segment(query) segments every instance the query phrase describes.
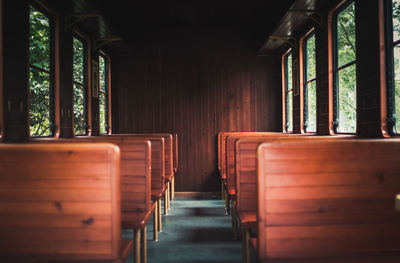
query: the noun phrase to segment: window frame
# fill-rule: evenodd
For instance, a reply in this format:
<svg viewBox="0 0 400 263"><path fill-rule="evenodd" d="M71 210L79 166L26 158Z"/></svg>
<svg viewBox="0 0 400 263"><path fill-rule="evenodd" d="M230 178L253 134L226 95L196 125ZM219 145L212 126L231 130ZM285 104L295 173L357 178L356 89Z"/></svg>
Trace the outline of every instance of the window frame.
<svg viewBox="0 0 400 263"><path fill-rule="evenodd" d="M84 84L77 82L72 78L72 108L73 112L72 117L72 131L74 136L91 136L92 131L91 126L91 99L90 79L91 81L90 74L90 38L84 34L77 30L74 30L72 37L72 42L74 38L75 38L82 42L84 47ZM84 86L86 95L85 102L85 110L84 114L86 115L85 134L80 134L76 135L75 133L74 120L75 122L74 101L74 85ZM74 66L73 61L72 66L72 70Z"/></svg>
<svg viewBox="0 0 400 263"><path fill-rule="evenodd" d="M292 122L294 121L293 120L293 109L291 113L288 112L288 98L287 94L289 93L288 86L288 72L287 74L288 66L287 59L291 54L292 56L292 70L293 68L293 52L292 48L289 48L282 56L282 129L284 133L293 133L293 129L294 123L293 123L292 124L292 131L289 131L288 128L289 127L288 122L290 119L289 114L292 114ZM292 72L292 106L293 104L293 94L294 90L293 85L293 69Z"/></svg>
<svg viewBox="0 0 400 263"><path fill-rule="evenodd" d="M107 111L105 114L105 120L106 128L105 126L106 133L101 133L100 112L100 93L103 93L100 86L99 87L99 95L98 99L99 107L99 134L101 135L112 134L112 128L111 107L111 59L109 55L104 51L103 50L99 50L98 58L102 57L103 58L105 62L105 66L106 74L105 73L106 81L106 92L103 94L106 94L106 107L105 107Z"/></svg>
<svg viewBox="0 0 400 263"><path fill-rule="evenodd" d="M306 88L308 84L314 81L317 83L317 67L315 67L315 77L309 80L307 80L307 51L306 44L309 39L314 36L316 40L316 34L315 29L313 26L309 31L300 38L300 55L299 53L300 59L300 99L301 117L300 115L301 121L301 133L316 134L318 129L318 123L316 123L316 131L307 131L306 122L308 119L308 112L306 111L308 103L307 96L308 91ZM316 57L315 58L315 65L316 63ZM316 51L314 55L316 56ZM317 122L317 115L316 120ZM317 104L317 98L316 101Z"/></svg>
<svg viewBox="0 0 400 263"><path fill-rule="evenodd" d="M340 134L358 134L358 104L358 86L357 73L356 76L356 129L354 133L346 132L340 132L337 130L338 126L338 117L339 113L338 100L338 86L337 75L339 71L344 69L353 65L357 65L357 55L354 61L345 64L337 68L338 62L337 33L337 23L336 23L338 15L350 5L353 3L355 4L355 0L344 0L329 12L328 17L328 47L329 55L328 59L329 65L329 129L331 135Z"/></svg>
<svg viewBox="0 0 400 263"><path fill-rule="evenodd" d="M59 14L44 4L40 1L31 1L28 6L28 9L32 7L39 11L49 19L50 25L50 71L48 69L50 81L49 93L50 101L49 100L50 108L50 119L51 123L50 128L50 136L32 136L30 132L30 84L29 73L32 67L36 70L41 69L30 64L30 60L29 45L27 50L28 54L28 72L27 101L28 101L27 106L28 115L27 119L28 131L28 138L33 139L60 138L60 118L59 114L60 110L60 104L59 100L60 96L60 82L59 78L60 74L59 42L59 36L60 32L59 27ZM29 44L30 34L30 27L29 10L28 11L28 32L27 36Z"/></svg>

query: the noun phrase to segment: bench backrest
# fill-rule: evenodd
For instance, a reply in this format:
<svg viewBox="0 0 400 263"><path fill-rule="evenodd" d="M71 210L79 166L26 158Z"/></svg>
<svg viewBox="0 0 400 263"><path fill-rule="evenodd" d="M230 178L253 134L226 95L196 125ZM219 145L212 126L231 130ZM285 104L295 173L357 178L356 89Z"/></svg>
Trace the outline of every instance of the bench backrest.
<svg viewBox="0 0 400 263"><path fill-rule="evenodd" d="M165 148L164 147L165 153L165 157L164 155L165 161L165 167L164 165L165 171L165 177L168 178L174 175L173 166L173 138L171 134L165 133L150 133L148 134L118 134L106 135L109 136L129 137L142 138L160 137L164 138Z"/></svg>
<svg viewBox="0 0 400 263"><path fill-rule="evenodd" d="M164 189L165 187L165 145L163 137L159 136L160 137L153 137L143 138L151 141L151 189L153 193ZM114 138L119 136L117 135L113 136L106 135L100 136L82 137L85 139L90 138L94 140L106 140L110 137ZM122 138L126 138L130 136L120 136ZM136 137L132 136L133 139L141 139Z"/></svg>
<svg viewBox="0 0 400 263"><path fill-rule="evenodd" d="M226 177L226 140L228 136L251 136L255 137L264 136L280 136L285 135L284 133L274 132L221 132L217 135L219 135L220 141L218 145L219 153L220 159L219 157L220 163L219 161L220 173L221 177L225 179Z"/></svg>
<svg viewBox="0 0 400 263"><path fill-rule="evenodd" d="M151 207L151 176L152 172L151 163L151 144L148 139L125 137L101 136L80 136L74 138L64 139L31 141L34 143L69 143L73 142L86 143L86 142L99 143L105 142L114 144L119 146L121 154L121 208L122 211L148 211Z"/></svg>
<svg viewBox="0 0 400 263"><path fill-rule="evenodd" d="M227 185L227 189L230 195L235 194L236 192L236 167L235 162L236 164L235 151L235 144L236 140L240 138L244 139L249 138L257 138L261 137L266 138L289 138L293 137L295 138L306 137L298 134L271 133L236 133L238 134L230 135L226 136L225 141L225 157L223 161L224 163L225 171L224 175L225 175Z"/></svg>
<svg viewBox="0 0 400 263"><path fill-rule="evenodd" d="M260 259L293 257L298 258L328 257L375 253L400 252L400 213L395 211L395 198L400 190L400 140L333 140L324 142L302 141L288 142L264 143L258 148L258 250Z"/></svg>
<svg viewBox="0 0 400 263"><path fill-rule="evenodd" d="M0 258L9 256L28 257L45 257L51 261L57 259L92 259L105 260L118 258L121 243L120 186L119 168L120 156L118 147L110 144L0 144Z"/></svg>
<svg viewBox="0 0 400 263"><path fill-rule="evenodd" d="M327 140L350 139L354 137L332 136L305 136L299 137L284 136L280 137L272 137L242 138L236 139L234 150L235 156L236 197L237 203L237 211L247 211L256 213L257 209L257 150L260 144L267 142L286 141L309 140Z"/></svg>

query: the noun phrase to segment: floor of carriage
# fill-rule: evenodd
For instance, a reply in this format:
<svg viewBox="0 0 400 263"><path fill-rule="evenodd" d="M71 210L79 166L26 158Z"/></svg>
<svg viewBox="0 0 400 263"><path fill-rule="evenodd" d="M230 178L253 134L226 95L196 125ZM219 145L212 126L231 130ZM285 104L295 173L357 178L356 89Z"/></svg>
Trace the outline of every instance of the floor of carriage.
<svg viewBox="0 0 400 263"><path fill-rule="evenodd" d="M147 241L148 251L148 262L153 263L172 262L176 263L185 262L199 263L208 262L214 262L218 263L227 262L233 263L237 262L241 262L241 241L234 241L231 229L231 217L226 215L224 211L224 201L216 199L193 198L183 197L176 197L172 203L167 216L163 216L163 231L159 233L159 242L152 241L152 221L148 225ZM123 239L132 238L133 233L129 230L123 230ZM127 262L133 262L133 255L131 255Z"/></svg>

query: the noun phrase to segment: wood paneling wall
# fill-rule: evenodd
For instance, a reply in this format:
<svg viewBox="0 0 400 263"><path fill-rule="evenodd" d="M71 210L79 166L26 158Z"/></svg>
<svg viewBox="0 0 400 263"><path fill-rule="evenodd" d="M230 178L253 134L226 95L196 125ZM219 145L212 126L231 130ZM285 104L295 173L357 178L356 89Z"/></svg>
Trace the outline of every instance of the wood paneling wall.
<svg viewBox="0 0 400 263"><path fill-rule="evenodd" d="M179 144L180 162L179 173L176 178L176 191L217 191L219 186L216 159L216 136L219 131L281 131L281 83L280 60L279 56L257 57L254 45L245 33L226 28L190 29L172 29L161 33L155 38L130 45L130 51L112 53L112 101L113 133L174 132L179 134Z"/></svg>

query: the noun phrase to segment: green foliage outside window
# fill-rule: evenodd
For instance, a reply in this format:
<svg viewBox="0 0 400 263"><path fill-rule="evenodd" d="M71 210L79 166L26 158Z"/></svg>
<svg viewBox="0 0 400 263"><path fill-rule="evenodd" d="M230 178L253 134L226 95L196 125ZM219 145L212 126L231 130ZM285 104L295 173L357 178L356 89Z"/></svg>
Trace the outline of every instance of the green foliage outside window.
<svg viewBox="0 0 400 263"><path fill-rule="evenodd" d="M337 63L336 68L336 85L337 91L338 123L337 132L345 132L354 133L356 130L356 63L356 51L355 16L355 4L353 2L337 15L336 22L337 33L336 38Z"/></svg>
<svg viewBox="0 0 400 263"><path fill-rule="evenodd" d="M394 44L393 56L393 60L394 84L393 82L394 90L394 108L395 130L397 134L400 130L400 42L400 0L392 0L393 34L393 40Z"/></svg>
<svg viewBox="0 0 400 263"><path fill-rule="evenodd" d="M316 106L316 68L315 45L315 34L314 34L306 40L305 45L305 49L306 57L305 55L306 63L306 78L305 82L306 88L306 103L307 107L304 109L307 111L306 118L307 124L306 131L311 132L316 132L316 117L317 113Z"/></svg>
<svg viewBox="0 0 400 263"><path fill-rule="evenodd" d="M108 108L107 97L108 99L107 92L108 88L107 71L107 64L106 60L103 56L99 56L99 83L100 87L99 94L100 122L100 133L105 135L108 131L108 125L107 120Z"/></svg>
<svg viewBox="0 0 400 263"><path fill-rule="evenodd" d="M83 135L87 134L87 127L86 94L87 95L85 67L86 69L85 48L84 43L80 40L74 36L73 41L73 94L74 106L74 131L75 135Z"/></svg>
<svg viewBox="0 0 400 263"><path fill-rule="evenodd" d="M293 87L292 60L292 54L290 53L286 58L285 68L286 78L286 83L287 81L286 88L286 119L287 131L292 132L293 130Z"/></svg>
<svg viewBox="0 0 400 263"><path fill-rule="evenodd" d="M30 133L31 137L52 136L52 127L51 104L52 100L51 95L52 84L51 77L51 27L49 18L37 10L33 7L30 7L29 14L29 26L30 30L29 39L30 64L29 71L29 81L30 109L29 113L30 121Z"/></svg>

